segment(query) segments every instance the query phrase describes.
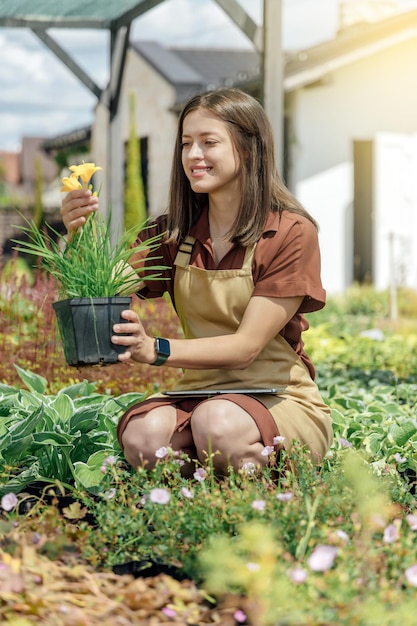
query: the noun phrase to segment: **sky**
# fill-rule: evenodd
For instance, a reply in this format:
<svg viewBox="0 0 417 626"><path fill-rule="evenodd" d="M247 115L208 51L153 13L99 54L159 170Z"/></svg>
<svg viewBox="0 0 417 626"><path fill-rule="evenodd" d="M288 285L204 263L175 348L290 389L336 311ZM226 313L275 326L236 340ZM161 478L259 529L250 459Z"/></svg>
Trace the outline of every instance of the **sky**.
<svg viewBox="0 0 417 626"><path fill-rule="evenodd" d="M28 28L0 28L0 151L20 150L22 136L51 137L88 125L92 122L95 98L64 65ZM131 40L153 40L168 46L234 48L249 48L253 45L239 30L213 0L167 0L133 22L130 36ZM334 37L337 31L339 15L339 0L282 0L282 41L284 50L303 49ZM66 50L101 87L105 86L109 72L108 35L106 31L86 30L50 29L49 33ZM238 0L257 23L262 23L262 0ZM400 10L417 9L417 0L396 0Z"/></svg>

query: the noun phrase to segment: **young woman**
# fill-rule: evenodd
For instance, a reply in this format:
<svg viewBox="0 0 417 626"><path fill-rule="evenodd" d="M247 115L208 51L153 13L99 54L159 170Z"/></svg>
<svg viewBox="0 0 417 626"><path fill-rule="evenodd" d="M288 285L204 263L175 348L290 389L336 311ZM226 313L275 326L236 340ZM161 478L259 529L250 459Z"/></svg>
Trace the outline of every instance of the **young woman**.
<svg viewBox="0 0 417 626"><path fill-rule="evenodd" d="M184 392L180 398L154 396L129 409L119 422L118 437L128 462L135 466L143 463L151 469L156 461L155 451L164 446L183 451L203 463L211 453L215 468L220 472L250 464L263 467L269 459L261 453L266 446L274 446L276 451L297 439L310 450L313 459L318 462L328 450L332 437L330 412L322 400L314 380L314 367L303 349L302 333L309 325L302 314L323 308L325 296L320 277L320 257L316 223L280 181L275 167L272 129L262 107L254 98L237 89L222 89L194 96L186 105L179 119L172 169L168 213L157 218L153 224L138 236L138 241L163 232L165 237L157 253L167 268L157 281L144 282L138 293L145 297L158 297L169 291L184 332L184 339L155 338L148 335L134 310L124 311L123 316L129 323L114 326L113 342L127 348L120 361L131 359L154 366L164 365L183 369L185 374L175 389ZM62 218L69 232L82 226L88 213L98 209L97 199L85 191L77 190L66 195L62 207ZM275 393L232 393L246 389L275 388ZM187 390L207 390L206 398L187 396ZM227 393L210 396L213 389L224 389Z"/></svg>

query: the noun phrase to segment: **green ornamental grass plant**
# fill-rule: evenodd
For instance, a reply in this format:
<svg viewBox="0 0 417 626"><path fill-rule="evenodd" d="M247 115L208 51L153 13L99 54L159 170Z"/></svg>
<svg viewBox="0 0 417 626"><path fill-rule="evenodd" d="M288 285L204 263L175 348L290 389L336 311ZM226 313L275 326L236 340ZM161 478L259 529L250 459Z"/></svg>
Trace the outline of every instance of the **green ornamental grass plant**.
<svg viewBox="0 0 417 626"><path fill-rule="evenodd" d="M133 293L141 268L136 266L134 272L130 270L129 261L132 255L155 249L160 237L151 238L133 247L129 247L133 232L138 233L146 224L138 225L125 232L116 245L112 244L111 221L111 213L106 220L97 213L93 213L88 218L82 229L68 238L51 228L52 235L48 235L42 227L38 227L34 222L26 221L28 225L21 228L28 238L27 240L13 240L17 245L17 250L40 258L42 267L56 280L61 298L84 298L109 297ZM60 191L66 192L79 188L92 189L91 177L101 168L92 163L85 163L77 166L70 166L71 176L62 178L63 186ZM155 273L147 277L147 281L157 277L164 268L156 263L157 258L147 255L147 270ZM155 265L150 266L149 262L155 261Z"/></svg>

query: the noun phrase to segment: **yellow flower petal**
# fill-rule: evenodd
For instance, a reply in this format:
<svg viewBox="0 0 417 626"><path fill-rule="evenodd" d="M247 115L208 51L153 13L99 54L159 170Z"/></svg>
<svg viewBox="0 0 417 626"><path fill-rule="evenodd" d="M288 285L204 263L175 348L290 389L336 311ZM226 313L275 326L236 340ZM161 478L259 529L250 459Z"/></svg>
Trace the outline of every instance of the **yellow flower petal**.
<svg viewBox="0 0 417 626"><path fill-rule="evenodd" d="M76 177L81 179L85 187L87 187L89 182L92 177L94 173L102 169L102 168L95 165L95 163L83 163L79 165L70 166L69 170L70 169Z"/></svg>
<svg viewBox="0 0 417 626"><path fill-rule="evenodd" d="M81 189L82 185L79 181L77 176L73 174L69 177L66 177L62 178L63 187L59 190L62 192L69 192L76 189Z"/></svg>

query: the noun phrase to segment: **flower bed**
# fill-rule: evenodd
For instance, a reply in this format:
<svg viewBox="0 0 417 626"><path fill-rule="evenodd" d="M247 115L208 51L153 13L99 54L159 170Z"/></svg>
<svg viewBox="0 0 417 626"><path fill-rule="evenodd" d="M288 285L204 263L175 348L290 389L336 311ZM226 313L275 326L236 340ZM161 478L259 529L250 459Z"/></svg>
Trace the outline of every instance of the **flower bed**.
<svg viewBox="0 0 417 626"><path fill-rule="evenodd" d="M179 474L182 460L168 449L155 450L158 461L153 471L133 471L124 464L114 436L118 414L141 394L173 384L177 374L167 368L153 369L130 364L78 369L66 366L55 334L51 290L40 278L35 289L7 287L7 295L0 302L5 321L1 334L0 393L1 428L0 613L2 623L51 625L204 624L271 626L276 624L392 626L414 624L417 607L417 505L414 482L417 467L416 376L416 328L402 320L394 329L380 305L375 315L362 296L360 312L347 311L340 302L330 302L327 310L310 317L313 327L305 338L318 371L318 382L334 417L335 441L323 464L316 469L296 447L288 460L294 471L274 474L267 470L258 475L247 469L218 480L213 474L209 458L188 481ZM156 333L172 336L179 331L171 307L164 301L135 304Z"/></svg>

